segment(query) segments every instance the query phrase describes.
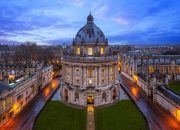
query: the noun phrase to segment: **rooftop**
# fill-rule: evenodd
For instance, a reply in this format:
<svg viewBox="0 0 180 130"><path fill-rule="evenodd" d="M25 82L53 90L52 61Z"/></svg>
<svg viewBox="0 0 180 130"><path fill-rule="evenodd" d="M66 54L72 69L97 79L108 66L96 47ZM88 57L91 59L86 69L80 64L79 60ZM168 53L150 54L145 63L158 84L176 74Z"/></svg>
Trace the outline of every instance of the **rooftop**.
<svg viewBox="0 0 180 130"><path fill-rule="evenodd" d="M0 83L0 93L5 90L10 91L11 89L9 86L1 82Z"/></svg>
<svg viewBox="0 0 180 130"><path fill-rule="evenodd" d="M73 41L74 46L76 44L98 44L96 43L101 44L107 44L107 39L106 39L104 34L102 30L94 24L94 19L92 15L91 16L91 12L87 18L87 24L80 29L76 35L75 40L76 41Z"/></svg>
<svg viewBox="0 0 180 130"><path fill-rule="evenodd" d="M22 83L28 79L29 79L35 75L36 74L30 74L32 75L28 76L21 77L10 83L9 84L10 88L14 88L18 85Z"/></svg>

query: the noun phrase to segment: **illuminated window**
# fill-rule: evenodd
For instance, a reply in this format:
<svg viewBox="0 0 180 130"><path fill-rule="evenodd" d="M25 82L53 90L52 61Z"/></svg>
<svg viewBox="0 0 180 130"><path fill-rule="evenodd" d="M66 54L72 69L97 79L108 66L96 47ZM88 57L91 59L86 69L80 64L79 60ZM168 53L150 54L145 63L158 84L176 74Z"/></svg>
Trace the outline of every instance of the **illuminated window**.
<svg viewBox="0 0 180 130"><path fill-rule="evenodd" d="M115 80L114 79L114 76L111 76L111 81Z"/></svg>
<svg viewBox="0 0 180 130"><path fill-rule="evenodd" d="M113 74L114 72L114 71L113 67L110 67L110 73Z"/></svg>
<svg viewBox="0 0 180 130"><path fill-rule="evenodd" d="M3 109L7 108L6 107L6 104L4 99L3 101Z"/></svg>
<svg viewBox="0 0 180 130"><path fill-rule="evenodd" d="M92 85L92 80L90 80L92 79L88 80L88 84L91 85Z"/></svg>
<svg viewBox="0 0 180 130"><path fill-rule="evenodd" d="M104 48L102 46L100 49L100 54L103 55L104 53Z"/></svg>
<svg viewBox="0 0 180 130"><path fill-rule="evenodd" d="M160 72L163 73L164 73L164 67L162 65L160 68Z"/></svg>
<svg viewBox="0 0 180 130"><path fill-rule="evenodd" d="M149 66L149 73L155 72L154 71L154 70L153 66Z"/></svg>
<svg viewBox="0 0 180 130"><path fill-rule="evenodd" d="M77 55L80 55L80 49L79 46L76 50Z"/></svg>
<svg viewBox="0 0 180 130"><path fill-rule="evenodd" d="M88 48L88 55L93 55L93 48Z"/></svg>

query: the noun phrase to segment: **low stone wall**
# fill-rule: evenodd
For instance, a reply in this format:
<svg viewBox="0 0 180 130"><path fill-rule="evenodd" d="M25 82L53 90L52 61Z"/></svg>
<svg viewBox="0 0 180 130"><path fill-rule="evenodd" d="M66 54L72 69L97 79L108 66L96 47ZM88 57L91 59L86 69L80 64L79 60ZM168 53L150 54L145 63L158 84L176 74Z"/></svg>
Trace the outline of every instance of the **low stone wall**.
<svg viewBox="0 0 180 130"><path fill-rule="evenodd" d="M146 95L150 95L149 94L148 90L149 92L148 87L147 82L146 82L142 79L139 77L138 78L137 82L136 82L138 86L142 88L146 94ZM123 72L121 72L123 76L124 76L133 82L134 82L134 81L133 77L122 71Z"/></svg>
<svg viewBox="0 0 180 130"><path fill-rule="evenodd" d="M168 96L166 96L161 92L157 90L157 92L155 96L156 102L161 106L171 113L176 119L180 121L180 105L169 98L166 97Z"/></svg>
<svg viewBox="0 0 180 130"><path fill-rule="evenodd" d="M146 82L142 79L138 77L137 85L141 87L143 89L147 96L148 94L149 96L148 91L148 87L147 82Z"/></svg>
<svg viewBox="0 0 180 130"><path fill-rule="evenodd" d="M155 102L156 102L161 106L171 113L179 122L180 120L180 105L176 102L175 102L170 98L165 95L160 91L157 90L156 93L153 93L153 97L155 97ZM139 77L138 76L137 85L147 94L145 95L150 95L151 91L150 93L151 90L148 87L148 82L145 81ZM123 77L124 76L130 80L134 82L133 78L129 75L124 72L122 72ZM152 83L151 85L150 83L149 86L153 87Z"/></svg>
<svg viewBox="0 0 180 130"><path fill-rule="evenodd" d="M121 74L130 80L133 81L133 78L129 75L126 73L122 71Z"/></svg>

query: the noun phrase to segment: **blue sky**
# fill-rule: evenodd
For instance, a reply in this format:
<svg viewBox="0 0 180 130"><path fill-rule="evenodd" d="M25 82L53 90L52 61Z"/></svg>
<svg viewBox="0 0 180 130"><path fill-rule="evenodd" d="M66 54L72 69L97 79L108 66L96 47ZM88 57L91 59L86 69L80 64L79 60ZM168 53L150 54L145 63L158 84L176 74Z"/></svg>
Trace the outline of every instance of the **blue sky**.
<svg viewBox="0 0 180 130"><path fill-rule="evenodd" d="M79 29L86 24L86 18L90 11L94 17L96 25L102 29L108 39L110 43L144 44L159 43L180 43L180 0L0 0L0 43L15 43L29 41L34 41L40 44L58 44L64 42L71 42L73 38L76 34Z"/></svg>

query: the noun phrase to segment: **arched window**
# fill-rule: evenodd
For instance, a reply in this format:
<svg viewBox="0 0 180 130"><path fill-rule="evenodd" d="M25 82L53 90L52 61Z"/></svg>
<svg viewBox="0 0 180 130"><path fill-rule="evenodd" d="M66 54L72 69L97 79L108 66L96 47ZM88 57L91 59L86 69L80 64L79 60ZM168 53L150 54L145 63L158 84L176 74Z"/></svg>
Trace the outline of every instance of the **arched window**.
<svg viewBox="0 0 180 130"><path fill-rule="evenodd" d="M88 48L88 55L93 55L93 48Z"/></svg>
<svg viewBox="0 0 180 130"><path fill-rule="evenodd" d="M80 55L80 47L76 48L76 54L79 55Z"/></svg>
<svg viewBox="0 0 180 130"><path fill-rule="evenodd" d="M110 67L110 73L113 74L114 73L114 69L111 65Z"/></svg>
<svg viewBox="0 0 180 130"><path fill-rule="evenodd" d="M100 54L103 55L104 53L104 47L101 47L100 50Z"/></svg>
<svg viewBox="0 0 180 130"><path fill-rule="evenodd" d="M102 100L105 101L106 101L106 93L104 91L102 95Z"/></svg>
<svg viewBox="0 0 180 130"><path fill-rule="evenodd" d="M117 89L114 89L112 94L113 100L115 99L117 95L116 90Z"/></svg>
<svg viewBox="0 0 180 130"><path fill-rule="evenodd" d="M65 100L68 100L68 93L67 89L64 90Z"/></svg>
<svg viewBox="0 0 180 130"><path fill-rule="evenodd" d="M77 93L75 93L75 101L79 101L79 94Z"/></svg>

